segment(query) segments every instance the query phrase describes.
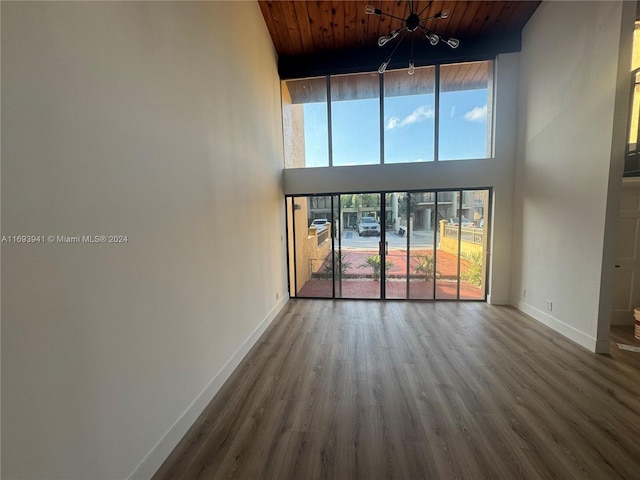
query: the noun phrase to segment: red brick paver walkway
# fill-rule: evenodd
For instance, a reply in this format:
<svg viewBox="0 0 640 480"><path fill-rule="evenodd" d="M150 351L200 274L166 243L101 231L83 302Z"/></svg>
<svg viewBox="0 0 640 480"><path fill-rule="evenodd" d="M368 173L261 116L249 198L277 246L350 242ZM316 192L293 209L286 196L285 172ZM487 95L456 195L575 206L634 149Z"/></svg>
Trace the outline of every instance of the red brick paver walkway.
<svg viewBox="0 0 640 480"><path fill-rule="evenodd" d="M346 271L346 276L354 276L371 275L371 268L359 267L366 263L366 259L377 254L377 251L343 251L345 260L351 265ZM457 277L457 268L458 257L445 252L437 251L436 256L436 270L440 275L441 278L453 278ZM388 271L388 276L395 277L399 276L406 277L407 258L406 254L406 250L390 250L386 257L392 264ZM410 274L413 275L418 262L414 255L427 253L428 255L433 256L433 250L425 250L413 251L410 260ZM464 271L467 267L469 263L464 259L460 259L461 270ZM318 271L323 272L326 266L330 265L331 257L328 258Z"/></svg>
<svg viewBox="0 0 640 480"><path fill-rule="evenodd" d="M376 255L377 251L347 251L343 250L344 260L349 265L345 272L345 278L340 282L336 282L336 298L380 298L380 282L372 280L372 269L367 267L358 268L366 262L366 258ZM434 299L434 285L432 281L426 281L422 278L413 278L409 283L409 289L407 293L407 263L406 250L390 250L387 256L387 261L393 262L387 273L386 292L386 299ZM457 299L457 288L458 256L447 253L436 251L436 270L439 274L436 282L435 293L435 299ZM331 256L317 270L315 277L304 284L297 296L308 297L333 297L333 283L331 279L326 279L322 274L330 263ZM460 299L484 299L482 288L460 281ZM410 276L415 275L415 268L418 262L413 255L409 260ZM470 264L464 259L460 259L460 267L463 272ZM415 253L434 255L432 250L422 250Z"/></svg>

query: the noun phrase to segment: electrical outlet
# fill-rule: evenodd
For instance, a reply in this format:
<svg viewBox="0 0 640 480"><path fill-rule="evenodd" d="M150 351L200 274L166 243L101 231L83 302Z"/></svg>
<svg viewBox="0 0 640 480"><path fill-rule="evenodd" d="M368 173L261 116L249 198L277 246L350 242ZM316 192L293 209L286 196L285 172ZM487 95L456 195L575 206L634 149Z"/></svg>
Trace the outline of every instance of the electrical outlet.
<svg viewBox="0 0 640 480"><path fill-rule="evenodd" d="M523 289L522 296L524 298L526 298L527 293L526 289Z"/></svg>
<svg viewBox="0 0 640 480"><path fill-rule="evenodd" d="M550 313L552 311L553 305L553 304L551 300L548 300L547 303L547 309Z"/></svg>

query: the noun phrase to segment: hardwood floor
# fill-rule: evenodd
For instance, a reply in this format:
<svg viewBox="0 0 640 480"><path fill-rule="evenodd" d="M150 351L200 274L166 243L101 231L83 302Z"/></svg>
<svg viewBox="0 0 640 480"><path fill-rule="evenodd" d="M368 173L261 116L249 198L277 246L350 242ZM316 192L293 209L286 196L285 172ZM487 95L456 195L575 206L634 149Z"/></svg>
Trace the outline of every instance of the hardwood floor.
<svg viewBox="0 0 640 480"><path fill-rule="evenodd" d="M155 479L258 479L279 480L334 479L339 480L416 479L640 479L640 372L638 364L625 362L613 344L611 356L595 355L513 309L478 303L435 303L293 300L286 306L156 474Z"/></svg>

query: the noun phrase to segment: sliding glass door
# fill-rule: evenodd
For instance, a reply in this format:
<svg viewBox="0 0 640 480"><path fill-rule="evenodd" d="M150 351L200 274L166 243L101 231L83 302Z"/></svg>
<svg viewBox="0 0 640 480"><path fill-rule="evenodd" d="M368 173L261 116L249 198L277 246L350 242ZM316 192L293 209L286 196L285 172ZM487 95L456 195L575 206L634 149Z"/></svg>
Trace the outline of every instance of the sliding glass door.
<svg viewBox="0 0 640 480"><path fill-rule="evenodd" d="M341 293L340 298L365 299L381 299L381 280L384 274L381 270L381 259L380 244L382 237L380 193L356 193L340 195L340 207L343 226L340 230L339 235L340 248L339 257L342 264Z"/></svg>
<svg viewBox="0 0 640 480"><path fill-rule="evenodd" d="M287 202L290 293L292 297L319 298L448 300L483 300L486 296L486 264L490 189L464 190L357 193L287 197Z"/></svg>
<svg viewBox="0 0 640 480"><path fill-rule="evenodd" d="M395 192L389 194L387 216L389 220L389 226L386 230L385 244L389 268L386 280L386 298L395 299L433 299L434 286L433 281L434 219L433 192Z"/></svg>

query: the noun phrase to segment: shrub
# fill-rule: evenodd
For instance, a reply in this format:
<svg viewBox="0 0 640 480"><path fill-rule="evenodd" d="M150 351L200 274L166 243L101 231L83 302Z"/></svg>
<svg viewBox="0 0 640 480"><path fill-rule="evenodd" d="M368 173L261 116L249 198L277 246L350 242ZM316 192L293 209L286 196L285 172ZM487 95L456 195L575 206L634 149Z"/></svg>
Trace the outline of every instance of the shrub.
<svg viewBox="0 0 640 480"><path fill-rule="evenodd" d="M460 276L461 280L465 281L475 286L481 286L482 282L482 272L483 252L470 252L462 255L462 257L470 263L465 270L461 272Z"/></svg>
<svg viewBox="0 0 640 480"><path fill-rule="evenodd" d="M421 274L425 276L425 281L433 280L434 274L436 278L440 278L441 274L435 270L434 260L433 256L429 255L425 252L426 253L417 253L413 256L417 261L417 265L414 269L414 273Z"/></svg>
<svg viewBox="0 0 640 480"><path fill-rule="evenodd" d="M339 272L339 277L340 279L344 278L347 272L351 265L351 263L346 261L346 253L340 253L337 251L333 251L333 263L330 263L325 266L324 273L325 278L329 279L333 278L333 264L337 265L335 270Z"/></svg>
<svg viewBox="0 0 640 480"><path fill-rule="evenodd" d="M357 267L360 268L371 268L373 271L373 280L378 282L380 278L381 260L380 255L375 255L366 258L364 263ZM385 273L395 264L387 259L385 267Z"/></svg>

